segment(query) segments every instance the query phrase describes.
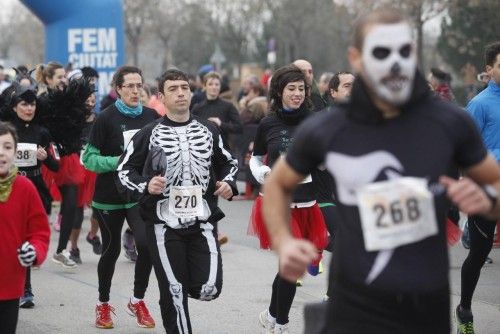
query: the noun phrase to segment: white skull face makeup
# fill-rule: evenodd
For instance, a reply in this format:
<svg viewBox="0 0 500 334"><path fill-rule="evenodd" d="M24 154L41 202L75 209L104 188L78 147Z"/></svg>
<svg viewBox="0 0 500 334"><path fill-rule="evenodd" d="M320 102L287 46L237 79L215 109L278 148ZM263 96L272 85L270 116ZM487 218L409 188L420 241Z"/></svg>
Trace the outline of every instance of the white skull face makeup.
<svg viewBox="0 0 500 334"><path fill-rule="evenodd" d="M365 35L362 55L365 77L378 97L394 105L401 105L408 101L411 95L416 68L416 57L413 42L411 29L408 23L401 23L376 25Z"/></svg>

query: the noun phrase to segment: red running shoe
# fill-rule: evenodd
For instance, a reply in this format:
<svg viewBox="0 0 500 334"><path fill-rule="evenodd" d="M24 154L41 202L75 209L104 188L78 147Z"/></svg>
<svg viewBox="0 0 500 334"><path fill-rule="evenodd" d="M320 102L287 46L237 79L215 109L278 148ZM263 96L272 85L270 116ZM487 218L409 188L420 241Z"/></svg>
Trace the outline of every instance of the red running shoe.
<svg viewBox="0 0 500 334"><path fill-rule="evenodd" d="M116 315L114 312L114 308L110 305L108 303L104 303L100 305L96 305L96 310L95 308L96 316L95 326L99 328L108 329L113 328L114 326L111 316L111 312L112 313Z"/></svg>
<svg viewBox="0 0 500 334"><path fill-rule="evenodd" d="M127 312L132 316L136 317L136 322L139 327L146 328L155 328L155 321L151 316L143 300L135 304L133 304L130 300L127 305Z"/></svg>

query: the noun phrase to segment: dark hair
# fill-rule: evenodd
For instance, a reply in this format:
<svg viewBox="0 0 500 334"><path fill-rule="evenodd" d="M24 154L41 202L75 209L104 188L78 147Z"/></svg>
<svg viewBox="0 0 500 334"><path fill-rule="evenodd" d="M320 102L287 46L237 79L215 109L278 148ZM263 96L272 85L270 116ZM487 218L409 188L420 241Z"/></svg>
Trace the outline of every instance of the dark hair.
<svg viewBox="0 0 500 334"><path fill-rule="evenodd" d="M340 82L340 76L342 75L351 74L352 76L352 73L348 71L339 71L341 72L336 72L330 80L328 85L328 89L331 90L338 91L338 89Z"/></svg>
<svg viewBox="0 0 500 334"><path fill-rule="evenodd" d="M82 73L83 76L87 78L91 78L96 77L94 78L99 78L99 74L98 73L95 69L89 66L85 66L80 69Z"/></svg>
<svg viewBox="0 0 500 334"><path fill-rule="evenodd" d="M377 24L393 24L406 21L409 22L400 12L391 8L384 7L373 11L357 20L354 30L353 41L353 46L357 48L358 50L362 50L364 39L366 33L366 29L371 26Z"/></svg>
<svg viewBox="0 0 500 334"><path fill-rule="evenodd" d="M114 85L115 88L121 87L123 85L124 81L124 76L128 74L135 73L139 74L141 77L141 81L143 81L142 71L137 67L133 66L121 66L115 73L112 81Z"/></svg>
<svg viewBox="0 0 500 334"><path fill-rule="evenodd" d="M446 83L450 83L452 78L450 74L438 68L431 68L431 70L430 70L433 77L438 80L441 84Z"/></svg>
<svg viewBox="0 0 500 334"><path fill-rule="evenodd" d="M151 89L149 84L145 83L143 86L143 91L146 92L147 96L150 97L151 97L152 93L151 94Z"/></svg>
<svg viewBox="0 0 500 334"><path fill-rule="evenodd" d="M31 76L31 72L32 72L36 69L31 70L33 71L29 71L27 67L23 65L21 65L16 68L14 66L13 69L16 73L15 82L16 82L20 83L23 79L27 79L30 83L30 87L36 92L37 86L35 79Z"/></svg>
<svg viewBox="0 0 500 334"><path fill-rule="evenodd" d="M36 102L37 98L36 91L34 88L20 85L18 82L14 82L3 91L0 97L1 102L0 103L1 112L0 119L7 121L12 120L15 113L13 109L17 106L20 102L25 101L28 103Z"/></svg>
<svg viewBox="0 0 500 334"><path fill-rule="evenodd" d="M173 80L171 81L178 80L183 80L189 83L189 79L187 74L182 71L175 69L169 69L160 76L158 83L158 88L159 92L163 94L164 92L164 86L166 81L169 80Z"/></svg>
<svg viewBox="0 0 500 334"><path fill-rule="evenodd" d="M498 54L500 54L500 42L497 42L490 44L485 47L485 56L484 54L485 61L485 65L493 66L496 60Z"/></svg>
<svg viewBox="0 0 500 334"><path fill-rule="evenodd" d="M19 73L19 72L22 73L28 73L29 70L28 69L25 65L18 65L17 68L14 68L15 71Z"/></svg>
<svg viewBox="0 0 500 334"><path fill-rule="evenodd" d="M306 84L306 80L303 72L295 65L291 64L282 67L275 71L271 80L270 88L269 92L269 96L271 103L270 109L272 112L276 112L282 109L282 94L284 89L288 83L292 82L303 81L305 85L305 93L306 99L303 103L308 103L308 99L310 87Z"/></svg>
<svg viewBox="0 0 500 334"><path fill-rule="evenodd" d="M11 134L14 140L15 148L17 148L18 140L17 132L15 128L12 124L8 122L4 122L0 121L0 136L7 134Z"/></svg>

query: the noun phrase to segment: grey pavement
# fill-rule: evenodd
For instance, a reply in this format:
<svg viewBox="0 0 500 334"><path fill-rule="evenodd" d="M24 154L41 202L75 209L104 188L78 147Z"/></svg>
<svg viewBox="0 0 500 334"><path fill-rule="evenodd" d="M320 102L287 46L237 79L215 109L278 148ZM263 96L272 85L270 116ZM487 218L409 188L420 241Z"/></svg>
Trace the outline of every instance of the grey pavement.
<svg viewBox="0 0 500 334"><path fill-rule="evenodd" d="M189 304L191 319L194 333L262 333L257 321L258 313L268 307L271 293L271 285L277 270L277 257L271 252L258 249L258 240L246 234L252 201L235 201L230 203L222 200L220 204L227 217L220 225L220 229L229 236L229 243L222 247L222 252L224 271L224 281L222 294L216 301L202 302L190 299ZM94 310L97 299L97 275L96 268L99 257L92 253L91 245L85 241L85 236L89 228L88 217L90 213L87 209L79 246L83 263L76 270L66 270L49 260L57 246L58 232L52 232L51 243L48 257L42 268L33 271L32 278L36 307L29 310L21 309L18 326L18 334L67 333L101 333L106 330L94 328ZM141 329L136 326L134 319L125 312L125 306L132 293L134 264L124 257L122 252L116 266L111 293L111 303L116 308L115 328L107 331L118 333L164 333L158 302L159 295L156 278L153 271L145 300L157 324L156 329ZM494 263L484 268L478 285L473 303L476 333L489 334L500 334L500 249L494 249L491 254ZM305 276L303 287L299 287L290 314L290 323L291 333L304 333L303 308L306 303L321 301L326 289L327 273L315 277ZM450 275L452 286L452 308L458 303L460 291L460 266L467 253L461 246L455 246L450 253L451 260ZM328 254L325 263L329 260Z"/></svg>

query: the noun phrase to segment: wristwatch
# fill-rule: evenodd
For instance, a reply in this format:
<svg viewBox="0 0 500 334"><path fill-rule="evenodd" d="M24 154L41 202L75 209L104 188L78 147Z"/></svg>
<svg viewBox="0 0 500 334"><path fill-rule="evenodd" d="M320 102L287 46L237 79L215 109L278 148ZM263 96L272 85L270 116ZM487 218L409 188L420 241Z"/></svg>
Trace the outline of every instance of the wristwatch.
<svg viewBox="0 0 500 334"><path fill-rule="evenodd" d="M498 193L496 189L496 188L489 184L487 184L482 186L482 189L485 193L489 199L492 203L492 209L495 208L497 201L498 197Z"/></svg>

